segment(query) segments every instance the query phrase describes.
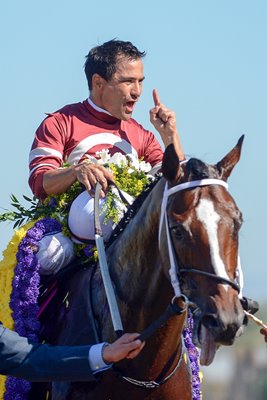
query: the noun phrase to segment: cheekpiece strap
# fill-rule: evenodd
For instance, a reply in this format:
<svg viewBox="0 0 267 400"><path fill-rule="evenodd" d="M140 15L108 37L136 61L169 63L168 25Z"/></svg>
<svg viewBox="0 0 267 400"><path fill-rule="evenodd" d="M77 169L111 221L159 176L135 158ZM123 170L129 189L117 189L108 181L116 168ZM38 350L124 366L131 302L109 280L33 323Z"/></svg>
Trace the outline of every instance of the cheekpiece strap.
<svg viewBox="0 0 267 400"><path fill-rule="evenodd" d="M181 291L179 281L177 274L176 262L170 236L167 213L167 205L169 196L170 196L180 191L194 188L199 187L211 185L219 185L225 187L228 191L228 185L225 181L218 179L207 178L207 179L196 180L179 184L169 189L167 181L164 189L161 207L161 211L159 229L159 233L158 240L160 246L160 240L162 228L164 220L165 220L167 240L168 250L170 265L169 273L174 292L176 296L180 296L182 294Z"/></svg>

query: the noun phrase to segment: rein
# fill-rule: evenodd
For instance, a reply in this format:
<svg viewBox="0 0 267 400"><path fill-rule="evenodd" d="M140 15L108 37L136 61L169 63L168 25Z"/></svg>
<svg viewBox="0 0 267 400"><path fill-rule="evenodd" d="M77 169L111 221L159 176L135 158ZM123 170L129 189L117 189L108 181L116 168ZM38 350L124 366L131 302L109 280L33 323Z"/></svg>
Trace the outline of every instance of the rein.
<svg viewBox="0 0 267 400"><path fill-rule="evenodd" d="M188 301L186 297L182 296L178 298L175 296L167 307L164 313L155 321L142 332L137 339L144 341L146 340L159 328L170 318L175 315L180 315L184 313L187 309ZM184 352L184 343L182 339L182 347L181 352L176 365L174 369L164 378L163 377L173 362L178 350L174 352L170 359L168 361L163 370L159 376L156 380L147 381L139 380L126 376L121 373L118 368L113 366L113 370L118 373L119 377L136 386L141 387L147 389L153 389L157 388L167 382L175 373L179 367L181 363Z"/></svg>
<svg viewBox="0 0 267 400"><path fill-rule="evenodd" d="M105 253L105 248L99 216L99 207L100 193L102 188L101 183L97 182L95 189L94 213L95 225L95 240L98 253L99 263L102 278L106 294L110 312L113 326L115 332L118 338L122 336L124 332L120 314L113 286L110 275ZM116 185L112 182L113 185L117 188L123 202L129 204L128 202Z"/></svg>
<svg viewBox="0 0 267 400"><path fill-rule="evenodd" d="M181 363L184 352L184 344L182 340L182 348L177 363L175 367L171 372L171 373L164 378L160 378L165 375L165 370L169 368L169 365L173 362L178 350L176 350L168 361L163 370L160 374L158 378L156 380L144 381L139 380L126 376L122 375L118 368L113 366L113 368L120 378L136 386L141 387L147 389L154 389L159 387L167 382L175 373L179 367Z"/></svg>

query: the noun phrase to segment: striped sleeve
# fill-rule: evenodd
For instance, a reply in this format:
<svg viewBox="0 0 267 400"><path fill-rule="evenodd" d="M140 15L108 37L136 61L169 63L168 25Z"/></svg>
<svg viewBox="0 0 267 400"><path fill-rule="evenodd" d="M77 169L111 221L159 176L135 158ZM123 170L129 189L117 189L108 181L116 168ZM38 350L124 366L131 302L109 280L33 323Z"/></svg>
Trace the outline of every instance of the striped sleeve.
<svg viewBox="0 0 267 400"><path fill-rule="evenodd" d="M29 156L29 169L30 171L29 184L35 196L39 198L43 198L47 195L44 190L42 182L44 173L49 170L61 167L63 163L63 156L64 145L66 138L66 127L65 122L51 113L41 124L36 131L35 137Z"/></svg>

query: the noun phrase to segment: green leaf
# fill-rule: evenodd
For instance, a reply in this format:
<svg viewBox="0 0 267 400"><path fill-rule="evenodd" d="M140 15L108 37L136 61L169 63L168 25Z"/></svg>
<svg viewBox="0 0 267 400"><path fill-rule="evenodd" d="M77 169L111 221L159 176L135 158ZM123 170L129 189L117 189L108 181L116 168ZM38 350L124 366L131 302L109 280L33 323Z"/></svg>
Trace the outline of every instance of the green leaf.
<svg viewBox="0 0 267 400"><path fill-rule="evenodd" d="M14 229L19 226L20 221L18 219L13 226Z"/></svg>
<svg viewBox="0 0 267 400"><path fill-rule="evenodd" d="M11 197L12 202L19 203L18 199L16 198L14 194L11 194L10 199Z"/></svg>
<svg viewBox="0 0 267 400"><path fill-rule="evenodd" d="M33 200L25 195L23 195L23 197L26 201L31 202L33 202L31 201Z"/></svg>

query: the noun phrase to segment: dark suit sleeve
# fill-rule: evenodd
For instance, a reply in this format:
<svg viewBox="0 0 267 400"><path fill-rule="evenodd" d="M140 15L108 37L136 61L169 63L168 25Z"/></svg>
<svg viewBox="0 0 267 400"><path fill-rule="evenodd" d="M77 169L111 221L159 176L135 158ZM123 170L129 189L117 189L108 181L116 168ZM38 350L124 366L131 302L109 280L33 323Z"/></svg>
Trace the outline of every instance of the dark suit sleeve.
<svg viewBox="0 0 267 400"><path fill-rule="evenodd" d="M67 381L86 381L95 379L90 369L88 357L90 346L50 346L46 344L31 344L27 339L8 329L5 329L0 323L0 374L5 375L9 375L25 379L31 381Z"/></svg>

